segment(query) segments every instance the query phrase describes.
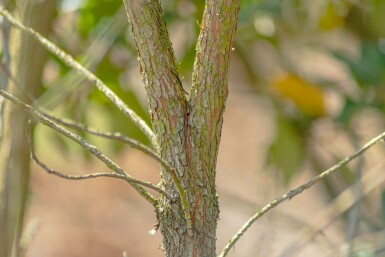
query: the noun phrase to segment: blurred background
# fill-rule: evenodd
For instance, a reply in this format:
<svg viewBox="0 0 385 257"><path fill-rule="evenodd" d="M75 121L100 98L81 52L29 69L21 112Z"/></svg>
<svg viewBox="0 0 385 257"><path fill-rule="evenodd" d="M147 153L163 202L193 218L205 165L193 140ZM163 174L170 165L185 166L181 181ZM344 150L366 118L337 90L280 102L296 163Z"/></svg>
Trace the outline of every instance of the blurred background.
<svg viewBox="0 0 385 257"><path fill-rule="evenodd" d="M219 251L250 216L273 199L300 185L350 154L364 143L384 130L385 96L385 0L242 0L230 72L230 92L225 114L217 171L217 184L221 210L217 235ZM5 171L21 169L17 179L8 178L0 184L8 194L8 201L15 203L18 198L19 206L3 205L1 211L21 210L13 222L21 234L21 256L31 257L70 256L123 256L124 250L128 256L162 256L160 234L148 235L155 222L154 210L125 183L106 178L83 181L66 181L48 174L29 160L29 150L19 144L25 141L23 116L7 116L7 109L1 101L0 110L3 116L0 131L7 136L1 138L3 159L0 166ZM385 172L384 145L380 144L333 176L329 177L308 191L270 211L247 232L229 255L241 257L338 256L370 257L385 256ZM10 1L2 0L2 5L16 14L19 19L47 37L69 53L96 74L133 109L148 122L147 102L139 71L135 46L129 32L126 15L121 1L103 0L16 0ZM144 135L95 89L53 56L49 55L27 36L15 34L2 22L0 85L38 107L106 131L121 132L148 145ZM161 1L185 89L189 91L195 48L205 1L198 0ZM39 125L34 130L34 139L38 156L52 168L65 173L80 174L105 171L104 166L78 146L49 129ZM98 146L135 177L157 183L159 179L159 166L139 152L121 144L80 132L81 136ZM16 123L17 130L7 131L7 121Z"/></svg>

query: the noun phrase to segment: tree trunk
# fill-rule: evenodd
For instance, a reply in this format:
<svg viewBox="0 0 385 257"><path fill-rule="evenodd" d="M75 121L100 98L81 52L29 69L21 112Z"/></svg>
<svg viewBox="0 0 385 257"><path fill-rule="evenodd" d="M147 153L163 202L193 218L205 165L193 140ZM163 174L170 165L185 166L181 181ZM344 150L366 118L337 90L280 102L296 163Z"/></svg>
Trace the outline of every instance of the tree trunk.
<svg viewBox="0 0 385 257"><path fill-rule="evenodd" d="M21 256L20 239L22 230L25 210L29 187L29 175L30 155L28 147L26 145L26 138L25 129L26 125L25 112L14 106L8 103L4 104L1 115L1 124L0 179L0 257ZM4 38L13 44L9 51L10 59L5 60L11 69L3 72L2 87L23 99L27 102L31 102L29 98L36 96L41 86L41 78L42 72L47 56L46 51L39 45L26 35L22 35L19 31L12 30L10 34ZM48 33L56 6L55 1L46 0L37 2L32 0L20 0L15 3L16 7L15 12L19 14L24 23L40 31L44 34ZM38 15L30 17L39 10L44 10L44 15ZM3 30L5 36L7 32Z"/></svg>
<svg viewBox="0 0 385 257"><path fill-rule="evenodd" d="M159 200L152 197L150 203L155 206L163 237L163 244L167 256L212 257L216 255L216 230L219 211L215 182L217 157L225 105L228 92L228 70L233 40L236 29L240 0L207 0L201 26L201 31L197 45L190 98L187 99L177 70L174 54L163 17L160 2L156 0L124 0L134 39L137 47L143 79L149 102L154 134L100 81L64 53L58 55L69 65L91 80L104 94L138 124L151 139L152 144L163 160L161 178L161 188L165 191ZM16 229L11 227L11 232L16 232L5 240L19 238L22 225L22 216L27 190L22 191L22 195L15 201L6 197L13 196L8 191L20 185L27 185L28 179L27 167L15 169L20 163L11 159L2 170L3 186L1 204L6 213L11 203L18 206L15 210L19 221L16 225ZM29 56L29 51L19 54L25 58L14 66L18 88L9 88L15 94L30 87L28 75L39 71L29 72L34 66L26 61L36 61L39 57ZM18 157L20 151L25 151L24 142L23 123L15 129L8 129L13 133L5 137L16 141L10 141L10 152L2 157ZM87 149L94 154L116 172L128 175L91 145L87 145ZM57 53L53 46L44 40L40 40L38 34L31 34L52 52ZM130 182L144 197L148 196L148 192L134 182ZM0 224L8 230L7 214L0 217ZM83 146L81 139L75 136L68 136ZM20 49L24 51L28 49L24 39ZM15 176L14 182L7 179ZM18 247L17 242L10 245Z"/></svg>
<svg viewBox="0 0 385 257"><path fill-rule="evenodd" d="M167 198L162 198L157 209L166 255L175 257L188 256L211 257L216 256L216 230L219 211L215 181L217 156L221 133L223 114L228 91L228 69L233 39L236 29L239 6L239 0L207 0L201 27L201 33L198 40L196 57L193 74L193 82L190 99L186 99L184 91L178 74L173 51L162 15L161 7L159 1L133 0L124 0L133 36L136 43L144 83L149 101L153 128L156 135L160 154L174 168L183 190L179 189L171 176L166 172L162 171L162 186L168 193L175 195L185 191L187 203L182 202L184 198L180 194L180 201L170 202Z"/></svg>

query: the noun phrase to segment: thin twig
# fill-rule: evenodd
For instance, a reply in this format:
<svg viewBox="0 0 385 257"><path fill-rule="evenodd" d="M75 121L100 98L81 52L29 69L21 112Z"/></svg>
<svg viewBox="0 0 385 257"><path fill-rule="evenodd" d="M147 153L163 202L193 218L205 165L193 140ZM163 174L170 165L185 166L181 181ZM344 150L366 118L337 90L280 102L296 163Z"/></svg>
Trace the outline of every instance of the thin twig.
<svg viewBox="0 0 385 257"><path fill-rule="evenodd" d="M153 159L160 163L166 170L173 170L173 167L169 164L163 159L153 150L137 141L124 135L121 133L102 132L86 125L69 119L59 118L45 112L39 111L47 118L52 120L61 125L79 130L81 130L97 136L109 139L116 140L120 141L142 152Z"/></svg>
<svg viewBox="0 0 385 257"><path fill-rule="evenodd" d="M347 164L362 154L377 143L385 138L385 131L383 133L379 135L372 139L368 142L362 147L357 150L351 155L347 157L341 161L337 164L323 172L319 175L314 177L306 183L290 191L286 194L282 196L277 198L273 201L268 204L261 209L245 223L242 227L233 237L224 248L218 257L224 257L228 254L230 250L248 229L252 224L270 210L283 202L292 198L313 186L313 185L321 180L326 177L334 173Z"/></svg>
<svg viewBox="0 0 385 257"><path fill-rule="evenodd" d="M358 203L362 201L363 197L367 195L385 181L385 177L383 174L384 164L381 164L369 171L362 177L362 192L359 198L354 197L355 191L355 186L354 184L349 187L339 194L327 207L323 209L314 216L313 221L317 225L311 233L308 237L301 240L303 241L297 240L300 242L295 242L293 246L289 249L284 252L280 256L285 257L294 256L298 255L297 251L298 251L305 247L308 242L309 242L324 230L326 230L331 224L337 220L337 218L347 212L352 207ZM304 229L298 233L305 234L309 229ZM332 216L332 218L328 217Z"/></svg>
<svg viewBox="0 0 385 257"><path fill-rule="evenodd" d="M93 72L111 48L113 44L127 25L127 21L123 6L108 20L101 20L96 25L91 32L93 36L89 46L84 53L82 53L80 60L84 67ZM46 108L50 109L54 107L71 93L81 86L83 81L83 77L78 75L75 70L71 70L66 75L55 81L47 86L48 90L38 97L34 102L34 106L43 106Z"/></svg>
<svg viewBox="0 0 385 257"><path fill-rule="evenodd" d="M68 66L75 70L86 79L89 81L113 103L125 115L130 118L133 122L150 140L152 144L156 147L157 143L156 138L153 132L148 126L144 120L142 119L131 109L110 89L95 75L79 63L71 56L58 47L50 41L37 32L32 29L33 28L26 27L16 20L9 12L4 9L0 9L0 15L4 17L10 24L24 32L27 33L35 39L44 47L50 52L62 61Z"/></svg>
<svg viewBox="0 0 385 257"><path fill-rule="evenodd" d="M78 135L70 131L59 125L47 118L37 110L33 107L20 101L19 99L3 90L0 90L0 95L1 95L12 102L23 107L26 111L30 113L34 118L38 120L43 124L49 127L59 133L75 142L81 146L104 163L108 168L119 174L128 178L133 178L124 171L124 170L115 163L104 154L95 146L89 143ZM129 182L132 187L137 191L149 202L154 206L157 206L158 202L149 192L139 185L135 183Z"/></svg>
<svg viewBox="0 0 385 257"><path fill-rule="evenodd" d="M12 15L7 11L0 8L0 14L14 26L19 29L29 34L45 47L49 51L61 60L67 65L75 70L89 81L111 101L117 106L119 110L133 121L143 133L147 135L156 150L158 147L156 137L152 130L147 125L133 110L129 109L125 103L98 78L91 72L85 68L70 56L51 42L32 29L24 26L12 17ZM183 206L186 207L187 200L186 195L178 177L174 169L168 165L165 169L171 176L177 187ZM188 219L188 224L192 221ZM189 210L185 209L186 213Z"/></svg>
<svg viewBox="0 0 385 257"><path fill-rule="evenodd" d="M164 195L166 197L171 201L175 200L174 198L163 190L149 182L139 180L132 178L127 177L121 174L115 173L95 173L83 175L78 175L66 174L55 170L49 167L42 161L37 157L33 142L31 137L31 133L27 133L27 138L29 146L32 159L42 168L48 173L65 179L72 180L79 180L90 179L100 177L110 177L124 180L131 183L135 183L144 186Z"/></svg>
<svg viewBox="0 0 385 257"><path fill-rule="evenodd" d="M175 169L166 161L156 153L156 152L135 140L128 137L120 133L101 132L84 124L78 123L74 121L67 119L58 118L51 115L45 112L40 112L40 113L59 124L76 129L85 131L91 134L105 138L117 140L127 144L132 147L142 152L160 163L166 173L170 174L170 175L176 186L180 196L182 203L188 202L183 188L179 179L176 174Z"/></svg>

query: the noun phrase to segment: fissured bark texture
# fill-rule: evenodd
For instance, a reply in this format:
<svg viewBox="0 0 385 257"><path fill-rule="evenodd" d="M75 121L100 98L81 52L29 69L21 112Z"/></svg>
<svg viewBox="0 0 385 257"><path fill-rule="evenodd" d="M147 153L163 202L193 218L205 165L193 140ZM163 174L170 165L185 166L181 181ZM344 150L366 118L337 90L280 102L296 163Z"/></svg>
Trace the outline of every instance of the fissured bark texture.
<svg viewBox="0 0 385 257"><path fill-rule="evenodd" d="M193 82L190 99L186 98L176 66L174 54L163 17L160 2L153 0L124 0L132 32L138 51L140 67L149 102L152 120L152 126L157 137L158 149L161 155L174 168L176 179L170 172L162 171L162 186L169 193L178 197L176 201L172 202L165 198L161 198L157 207L157 213L163 238L163 244L167 256L180 257L184 256L205 257L211 257L216 256L216 231L219 209L215 183L217 154L220 140L223 117L228 91L228 70L233 40L236 29L240 0L207 0L201 26L201 32L197 43L195 63L193 73Z"/></svg>

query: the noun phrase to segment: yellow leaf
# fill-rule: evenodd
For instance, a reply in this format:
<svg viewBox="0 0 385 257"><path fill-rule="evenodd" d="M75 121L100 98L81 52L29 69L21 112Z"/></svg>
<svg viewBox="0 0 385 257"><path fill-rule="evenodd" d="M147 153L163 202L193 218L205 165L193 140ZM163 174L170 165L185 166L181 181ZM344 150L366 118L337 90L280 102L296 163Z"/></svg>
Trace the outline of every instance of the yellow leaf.
<svg viewBox="0 0 385 257"><path fill-rule="evenodd" d="M331 30L341 26L344 24L344 17L343 17L337 13L336 8L332 2L329 2L324 11L320 17L318 21L318 24L319 28L325 31Z"/></svg>
<svg viewBox="0 0 385 257"><path fill-rule="evenodd" d="M325 115L324 103L323 98L323 91L319 87L304 80L293 74L286 74L275 82L273 86L281 95L287 98L293 102L300 112L308 116L316 117Z"/></svg>

